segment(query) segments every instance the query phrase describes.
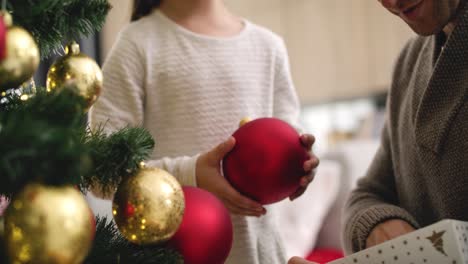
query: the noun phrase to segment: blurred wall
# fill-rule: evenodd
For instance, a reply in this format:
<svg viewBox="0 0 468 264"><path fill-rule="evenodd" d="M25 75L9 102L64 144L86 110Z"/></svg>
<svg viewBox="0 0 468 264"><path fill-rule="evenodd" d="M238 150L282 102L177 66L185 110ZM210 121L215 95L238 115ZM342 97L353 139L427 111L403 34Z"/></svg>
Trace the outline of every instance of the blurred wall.
<svg viewBox="0 0 468 264"><path fill-rule="evenodd" d="M303 104L315 103L331 100L364 96L384 91L388 88L394 62L400 50L409 37L414 35L405 24L382 8L377 0L224 0L232 11L254 22L269 28L284 38L289 51L293 76L300 99ZM117 32L129 21L132 1L110 0L114 7L110 13L102 35L102 54L104 58L115 39Z"/></svg>
<svg viewBox="0 0 468 264"><path fill-rule="evenodd" d="M125 24L129 23L131 15L133 4L133 0L109 0L112 6L113 6L106 19L106 22L102 31L101 32L101 55L103 60L104 60L111 48L119 32Z"/></svg>

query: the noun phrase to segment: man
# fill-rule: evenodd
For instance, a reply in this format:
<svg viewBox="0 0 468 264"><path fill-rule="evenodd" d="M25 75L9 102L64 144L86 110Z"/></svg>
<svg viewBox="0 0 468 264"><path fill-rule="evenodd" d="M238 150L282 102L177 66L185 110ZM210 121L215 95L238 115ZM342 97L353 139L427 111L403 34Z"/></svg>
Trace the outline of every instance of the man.
<svg viewBox="0 0 468 264"><path fill-rule="evenodd" d="M391 89L389 94L386 123L382 135L381 145L366 176L358 183L358 187L352 194L345 209L344 247L347 254L359 251L447 218L468 221L468 31L468 9L467 0L380 0L381 4L391 12L404 20L419 36L411 40L402 51L395 67ZM289 264L297 264L308 263L299 259L291 259Z"/></svg>

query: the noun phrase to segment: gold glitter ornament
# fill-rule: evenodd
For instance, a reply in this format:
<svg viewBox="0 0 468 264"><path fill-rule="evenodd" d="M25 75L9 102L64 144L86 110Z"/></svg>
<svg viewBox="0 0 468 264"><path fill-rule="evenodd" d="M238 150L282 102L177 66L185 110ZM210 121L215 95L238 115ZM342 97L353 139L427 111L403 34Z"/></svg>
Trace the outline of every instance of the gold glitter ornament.
<svg viewBox="0 0 468 264"><path fill-rule="evenodd" d="M16 98L17 96L21 101L26 101L35 96L37 92L37 88L36 87L35 82L32 77L29 81L23 83L19 88L15 89L10 89L0 92L0 103L3 103L3 99L4 100L8 101L8 97L12 96Z"/></svg>
<svg viewBox="0 0 468 264"><path fill-rule="evenodd" d="M7 253L13 263L58 264L80 264L87 255L92 243L95 231L94 218L82 194L72 187L50 187L37 184L29 184L20 193L15 196L5 214L5 239L7 246Z"/></svg>
<svg viewBox="0 0 468 264"><path fill-rule="evenodd" d="M80 46L75 42L73 42L66 46L65 51L66 55L58 59L50 68L47 75L46 87L48 92L58 89L71 89L76 91L80 96L86 100L88 110L98 98L101 92L103 84L103 77L101 69L93 59L80 52Z"/></svg>
<svg viewBox="0 0 468 264"><path fill-rule="evenodd" d="M0 10L0 19L3 19L7 27L6 40L6 57L0 61L0 91L2 91L13 88L17 88L22 84L30 79L34 74L39 64L40 60L39 50L31 34L22 28L17 26L12 26L12 19L10 14Z"/></svg>
<svg viewBox="0 0 468 264"><path fill-rule="evenodd" d="M128 240L133 243L141 245L155 244L169 240L176 232L182 220L185 207L185 202L182 188L176 179L166 171L156 168L142 168L137 174L123 181L119 186L113 200L113 211L114 219L122 235Z"/></svg>
<svg viewBox="0 0 468 264"><path fill-rule="evenodd" d="M244 119L243 117L239 123L239 127L240 127L253 120L249 117L244 117Z"/></svg>
<svg viewBox="0 0 468 264"><path fill-rule="evenodd" d="M37 90L34 79L32 77L30 80L22 84L18 90L20 94L20 98L22 101L26 101L35 96L37 92Z"/></svg>

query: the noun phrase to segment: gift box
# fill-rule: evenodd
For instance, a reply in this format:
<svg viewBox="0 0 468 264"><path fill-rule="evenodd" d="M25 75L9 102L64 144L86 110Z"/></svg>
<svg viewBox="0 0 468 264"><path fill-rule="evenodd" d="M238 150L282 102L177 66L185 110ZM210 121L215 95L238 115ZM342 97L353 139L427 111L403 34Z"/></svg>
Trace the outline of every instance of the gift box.
<svg viewBox="0 0 468 264"><path fill-rule="evenodd" d="M442 221L410 233L378 245L329 263L330 264L356 264L360 263L383 264L395 264L399 263L416 264L468 264L468 222L457 221L453 220L444 220Z"/></svg>

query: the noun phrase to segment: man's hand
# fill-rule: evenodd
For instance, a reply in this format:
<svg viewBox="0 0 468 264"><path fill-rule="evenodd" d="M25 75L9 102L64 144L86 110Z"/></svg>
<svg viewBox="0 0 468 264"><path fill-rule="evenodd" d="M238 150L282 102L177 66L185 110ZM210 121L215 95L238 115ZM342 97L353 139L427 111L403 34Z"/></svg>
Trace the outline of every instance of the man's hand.
<svg viewBox="0 0 468 264"><path fill-rule="evenodd" d="M380 224L373 228L369 236L366 241L366 248L374 246L397 237L411 232L415 230L412 226L405 221L398 219L391 219L393 220L388 220Z"/></svg>
<svg viewBox="0 0 468 264"><path fill-rule="evenodd" d="M294 257L290 259L287 264L316 264L318 263L308 261L302 258L296 257Z"/></svg>
<svg viewBox="0 0 468 264"><path fill-rule="evenodd" d="M306 190L309 184L311 183L315 176L315 171L319 164L319 160L312 152L312 147L315 141L315 139L312 135L308 134L304 134L300 137L302 145L310 152L310 158L304 162L303 167L306 174L301 178L300 183L300 188L293 194L289 197L291 201L297 198L303 194Z"/></svg>
<svg viewBox="0 0 468 264"><path fill-rule="evenodd" d="M250 199L242 195L232 187L226 179L222 176L220 163L228 152L231 151L235 144L235 139L231 136L229 139L207 152L199 156L196 163L196 174L197 186L212 193L220 199L231 213L241 215L252 216L256 216L258 217L266 213L266 209L261 204Z"/></svg>

